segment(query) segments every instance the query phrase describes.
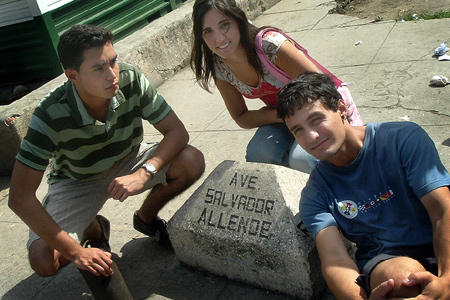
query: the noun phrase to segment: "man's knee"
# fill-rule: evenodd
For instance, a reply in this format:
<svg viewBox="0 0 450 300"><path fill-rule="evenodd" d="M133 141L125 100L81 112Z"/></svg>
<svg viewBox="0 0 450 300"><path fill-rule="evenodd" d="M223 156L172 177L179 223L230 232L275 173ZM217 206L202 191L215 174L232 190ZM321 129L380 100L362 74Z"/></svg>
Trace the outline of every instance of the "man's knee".
<svg viewBox="0 0 450 300"><path fill-rule="evenodd" d="M192 146L188 145L181 151L173 165L175 168L179 168L183 169L183 174L186 175L188 180L195 180L199 178L203 174L205 167L205 162L204 157L201 151Z"/></svg>
<svg viewBox="0 0 450 300"><path fill-rule="evenodd" d="M370 276L370 287L373 289L389 279L394 279L394 288L387 294L388 298L396 297L405 298L415 297L421 293L421 290L419 285L408 287L401 282L412 273L426 271L424 267L416 260L408 257L396 257L379 263L372 272Z"/></svg>
<svg viewBox="0 0 450 300"><path fill-rule="evenodd" d="M40 276L51 276L57 273L61 267L59 260L59 256L54 249L51 248L44 240L38 239L31 244L29 250L29 260L31 268Z"/></svg>

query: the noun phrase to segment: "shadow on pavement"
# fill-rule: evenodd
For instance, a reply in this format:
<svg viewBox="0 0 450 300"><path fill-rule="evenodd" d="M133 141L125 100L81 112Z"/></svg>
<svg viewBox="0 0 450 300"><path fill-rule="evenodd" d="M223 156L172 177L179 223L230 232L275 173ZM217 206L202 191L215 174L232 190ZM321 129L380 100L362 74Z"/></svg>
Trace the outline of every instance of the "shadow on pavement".
<svg viewBox="0 0 450 300"><path fill-rule="evenodd" d="M253 287L223 277L217 276L192 268L180 263L171 247L162 247L156 242L149 238L138 238L128 242L120 249L121 255L113 250L113 258L118 266L127 285L134 299L163 299L186 300L235 299L233 300L248 299L249 295L257 295L257 299L266 300L292 300L292 298L266 290ZM9 289L1 300L31 299L38 300L81 299L93 299L90 290L80 274L73 264L69 264L53 277L43 277L33 274Z"/></svg>
<svg viewBox="0 0 450 300"><path fill-rule="evenodd" d="M2 191L8 189L9 189L10 185L10 183L11 177L9 176L0 176L0 191Z"/></svg>

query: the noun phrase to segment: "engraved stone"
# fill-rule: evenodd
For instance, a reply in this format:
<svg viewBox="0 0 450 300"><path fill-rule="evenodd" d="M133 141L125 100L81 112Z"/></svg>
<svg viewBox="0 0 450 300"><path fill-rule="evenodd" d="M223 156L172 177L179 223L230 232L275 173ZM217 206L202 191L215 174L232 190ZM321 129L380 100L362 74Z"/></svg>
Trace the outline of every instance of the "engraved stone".
<svg viewBox="0 0 450 300"><path fill-rule="evenodd" d="M301 299L317 299L326 287L320 272L320 263L313 239L307 233L299 228L299 203L300 195L309 175L289 168L267 164L228 161L224 161L216 168L171 219L168 226L171 241L178 259L185 264L219 275L283 293Z"/></svg>

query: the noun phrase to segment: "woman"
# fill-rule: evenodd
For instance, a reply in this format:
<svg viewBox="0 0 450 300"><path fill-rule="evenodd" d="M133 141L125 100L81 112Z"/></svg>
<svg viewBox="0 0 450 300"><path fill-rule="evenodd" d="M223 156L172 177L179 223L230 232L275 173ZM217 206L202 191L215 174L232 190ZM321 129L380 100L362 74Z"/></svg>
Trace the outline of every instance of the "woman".
<svg viewBox="0 0 450 300"><path fill-rule="evenodd" d="M277 115L274 107L279 91L285 84L271 74L257 56L255 45L255 38L260 29L250 23L245 14L236 4L234 0L196 0L193 9L193 45L190 62L192 68L201 87L208 91L212 77L222 97L231 116L240 127L248 129L259 128L247 146L246 161L268 163L286 166L309 173L315 165L316 159L301 149L288 129ZM305 72L320 72L315 64L311 61L281 34L270 30L263 37L263 49L274 64L292 79ZM344 100L354 113L348 117L352 125L363 125L347 87L342 87L348 96ZM266 105L258 110L248 110L244 98L260 98Z"/></svg>

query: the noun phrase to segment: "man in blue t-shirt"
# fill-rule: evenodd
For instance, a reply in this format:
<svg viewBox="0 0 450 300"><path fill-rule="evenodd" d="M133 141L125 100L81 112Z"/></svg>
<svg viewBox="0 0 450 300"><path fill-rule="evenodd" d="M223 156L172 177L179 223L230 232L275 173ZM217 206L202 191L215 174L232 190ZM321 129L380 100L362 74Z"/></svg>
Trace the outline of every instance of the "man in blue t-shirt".
<svg viewBox="0 0 450 300"><path fill-rule="evenodd" d="M350 126L347 117L347 109L332 81L326 74L306 73L291 82L280 92L277 104L277 111L299 143L306 151L320 160L303 190L300 205L300 218L315 239L321 262L323 275L330 289L337 299L386 299L394 297L414 297L420 294L430 299L450 299L450 196L450 176L441 162L433 142L424 130L416 124L409 122L376 123L363 126ZM340 233L357 245L356 263L350 258Z"/></svg>

